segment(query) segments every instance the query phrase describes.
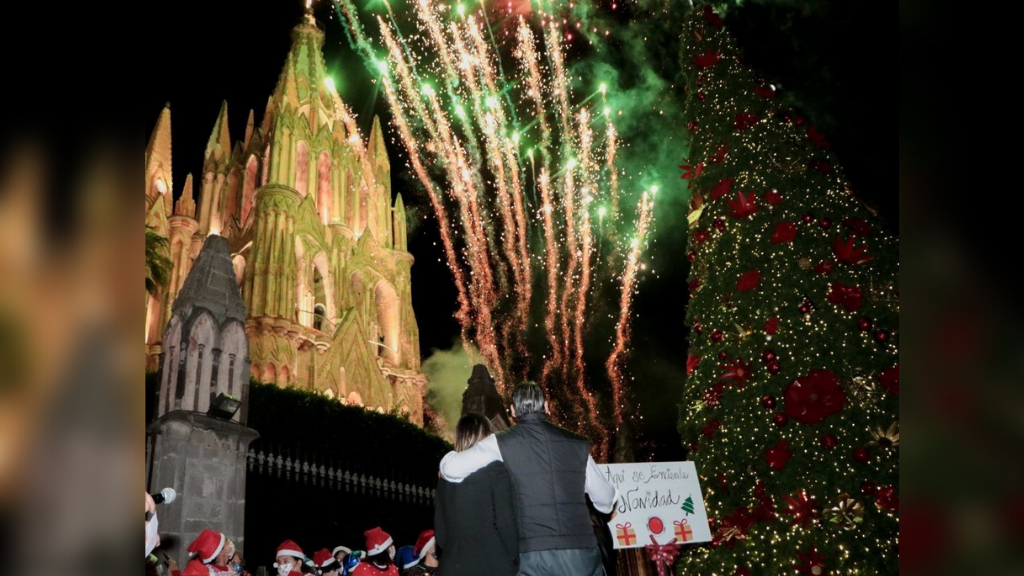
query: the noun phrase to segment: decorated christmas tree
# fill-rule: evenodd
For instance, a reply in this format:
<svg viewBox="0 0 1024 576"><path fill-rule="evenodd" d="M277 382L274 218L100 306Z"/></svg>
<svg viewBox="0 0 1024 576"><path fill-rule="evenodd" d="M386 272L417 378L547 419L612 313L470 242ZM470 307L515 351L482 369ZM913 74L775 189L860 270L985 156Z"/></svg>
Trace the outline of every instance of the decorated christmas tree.
<svg viewBox="0 0 1024 576"><path fill-rule="evenodd" d="M871 209L856 196L830 152L827 138L808 122L782 108L775 87L749 70L718 14L709 8L694 10L681 34L691 145L683 176L694 196L688 257L691 262L688 373L679 429L700 474L715 542L686 550L677 567L681 575L898 574L898 468L899 464L898 401L898 243Z"/></svg>

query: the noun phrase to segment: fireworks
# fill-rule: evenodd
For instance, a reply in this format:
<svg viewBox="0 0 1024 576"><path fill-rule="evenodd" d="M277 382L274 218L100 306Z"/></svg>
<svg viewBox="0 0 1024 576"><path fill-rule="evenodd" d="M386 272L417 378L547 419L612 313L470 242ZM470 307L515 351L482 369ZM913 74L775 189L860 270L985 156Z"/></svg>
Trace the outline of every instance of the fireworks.
<svg viewBox="0 0 1024 576"><path fill-rule="evenodd" d="M458 318L464 342L473 346L494 375L499 391L507 394L517 378L538 377L557 408L556 418L563 424L589 435L602 457L608 454L610 429L620 425L625 404L623 359L628 349L631 308L642 252L652 225L653 196L645 193L637 209L636 231L625 245L612 231L630 225L621 214L620 170L616 165L618 135L605 101L606 84L579 103L570 90L561 30L546 22L536 34L521 9L505 47L497 44L482 7L470 4L442 5L425 0L414 0L416 29L404 36L394 20L375 19L381 38L377 48L366 35L351 0L335 2L354 47L361 52L371 70L378 71L398 134L409 156L410 168L426 191L440 228L447 263L453 274L459 298ZM597 287L614 282L619 292L616 331L611 352L605 363L611 396L601 403L586 377L586 337L591 326ZM541 324L531 322L531 314L542 314L546 351L526 346ZM502 56L509 53L515 62L506 76ZM382 49L387 57L379 58L374 51Z"/></svg>

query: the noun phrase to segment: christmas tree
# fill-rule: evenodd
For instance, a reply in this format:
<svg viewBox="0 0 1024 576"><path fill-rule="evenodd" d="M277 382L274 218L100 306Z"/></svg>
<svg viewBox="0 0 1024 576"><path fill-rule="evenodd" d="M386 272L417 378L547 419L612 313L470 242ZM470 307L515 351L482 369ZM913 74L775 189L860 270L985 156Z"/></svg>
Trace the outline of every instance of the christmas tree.
<svg viewBox="0 0 1024 576"><path fill-rule="evenodd" d="M694 10L683 29L682 46L691 147L683 175L694 196L688 257L691 262L688 373L679 429L701 476L714 542L686 550L677 566L681 574L755 575L898 574L898 415L898 240L887 232L875 213L856 197L830 153L827 138L802 118L781 108L776 88L747 69L719 14L708 8Z"/></svg>

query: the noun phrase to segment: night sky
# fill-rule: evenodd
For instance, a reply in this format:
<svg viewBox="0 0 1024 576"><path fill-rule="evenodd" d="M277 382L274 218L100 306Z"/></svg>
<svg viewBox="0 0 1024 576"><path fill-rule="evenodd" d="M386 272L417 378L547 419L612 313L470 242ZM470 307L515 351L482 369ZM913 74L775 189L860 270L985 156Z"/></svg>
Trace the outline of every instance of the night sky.
<svg viewBox="0 0 1024 576"><path fill-rule="evenodd" d="M290 45L290 31L301 19L304 1L288 0L255 3L231 0L215 2L172 2L161 5L150 38L156 56L150 62L156 72L142 88L147 139L165 102L171 104L175 196L179 194L187 173L200 176L205 146L222 102L227 99L232 139L242 138L250 108L255 111L258 126ZM789 90L792 98L828 135L859 196L880 208L882 215L898 233L898 194L890 182L881 183L879 134L876 127L883 102L893 99L877 88L876 69L864 54L871 39L863 31L877 26L870 12L847 2L764 4L749 4L727 13L727 23L747 52L749 63ZM657 215L659 225L647 259L656 273L642 277L635 307L633 354L626 369L637 379L633 391L644 416L643 435L656 460L673 460L683 456L675 430L685 373L687 332L685 326L688 266L685 259L686 225L669 225L675 220L685 223L686 199L682 193L660 204ZM340 25L325 2L315 12L326 32L325 57L340 94L357 115L366 136L375 114L380 114L393 167L393 188L402 193L410 215L410 250L416 259L413 269L413 297L424 358L437 349L449 349L459 330L452 314L456 307L454 285L442 258L438 234L423 192L404 171L401 149L393 137L385 101L348 45ZM679 47L665 40L665 53L677 57ZM678 186L679 172L665 177ZM674 163L684 163L682 149Z"/></svg>

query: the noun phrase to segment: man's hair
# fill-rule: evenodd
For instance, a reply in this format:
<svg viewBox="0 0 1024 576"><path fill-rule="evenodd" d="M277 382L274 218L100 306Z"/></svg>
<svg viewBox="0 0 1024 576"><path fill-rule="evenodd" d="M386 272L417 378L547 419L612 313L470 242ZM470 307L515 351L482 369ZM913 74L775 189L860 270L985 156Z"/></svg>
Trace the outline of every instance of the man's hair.
<svg viewBox="0 0 1024 576"><path fill-rule="evenodd" d="M534 382L525 382L518 385L515 389L512 396L512 401L516 412L516 416L519 417L534 413L543 413L545 406L545 395L543 390L539 385Z"/></svg>
<svg viewBox="0 0 1024 576"><path fill-rule="evenodd" d="M475 413L468 413L460 419L457 425L455 441L455 450L461 452L470 448L480 441L488 436L491 432L491 426L489 421L485 417Z"/></svg>

